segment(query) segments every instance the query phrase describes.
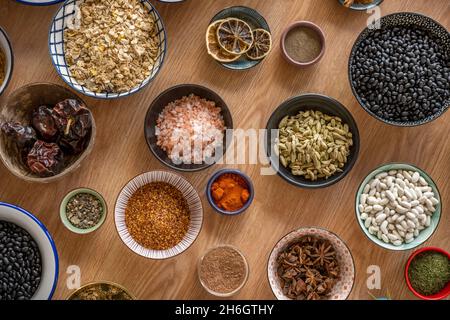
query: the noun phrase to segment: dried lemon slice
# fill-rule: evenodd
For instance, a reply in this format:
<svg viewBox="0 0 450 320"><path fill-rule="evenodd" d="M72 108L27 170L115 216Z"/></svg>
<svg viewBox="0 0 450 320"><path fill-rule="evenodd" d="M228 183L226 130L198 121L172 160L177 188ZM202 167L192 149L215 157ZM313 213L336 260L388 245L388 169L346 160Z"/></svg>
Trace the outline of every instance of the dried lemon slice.
<svg viewBox="0 0 450 320"><path fill-rule="evenodd" d="M250 49L246 54L247 57L252 60L260 60L268 55L272 47L272 38L270 32L264 29L254 29L253 32L254 42Z"/></svg>
<svg viewBox="0 0 450 320"><path fill-rule="evenodd" d="M253 36L251 27L247 23L242 20L235 18L229 18L219 24L217 31L217 37L219 45L227 52L233 54L244 54L249 50L253 43Z"/></svg>
<svg viewBox="0 0 450 320"><path fill-rule="evenodd" d="M217 29L220 24L226 20L218 20L210 24L206 32L206 44L209 56L210 55L216 60L223 63L233 62L240 58L241 55L232 54L222 49L218 42L217 37Z"/></svg>

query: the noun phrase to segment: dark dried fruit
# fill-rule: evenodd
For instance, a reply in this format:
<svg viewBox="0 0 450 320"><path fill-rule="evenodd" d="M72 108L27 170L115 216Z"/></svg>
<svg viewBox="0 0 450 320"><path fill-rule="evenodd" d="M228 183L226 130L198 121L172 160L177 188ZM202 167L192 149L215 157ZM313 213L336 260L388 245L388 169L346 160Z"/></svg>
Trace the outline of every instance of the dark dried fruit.
<svg viewBox="0 0 450 320"><path fill-rule="evenodd" d="M37 139L36 133L33 128L28 126L24 126L19 123L9 123L7 122L2 124L1 131L8 137L17 144L18 148L23 149L23 148L28 149L32 147Z"/></svg>
<svg viewBox="0 0 450 320"><path fill-rule="evenodd" d="M39 133L42 138L48 142L52 141L52 142L56 140L57 136L58 130L56 126L55 121L52 116L52 110L46 106L40 106L33 111L32 118L32 124L36 131Z"/></svg>
<svg viewBox="0 0 450 320"><path fill-rule="evenodd" d="M280 253L277 259L278 265L278 274L284 294L289 298L297 300L315 300L327 298L333 287L339 277L339 268L334 248L329 241L320 238L312 237L303 237L288 247L284 252Z"/></svg>
<svg viewBox="0 0 450 320"><path fill-rule="evenodd" d="M60 134L61 135L59 143L62 148L66 149L69 153L77 154L81 152L85 149L89 139L92 128L92 123L90 114L87 108L77 100L71 99L67 99L55 105L53 112L53 117Z"/></svg>
<svg viewBox="0 0 450 320"><path fill-rule="evenodd" d="M56 143L47 143L38 139L34 145L28 155L27 159L27 163L30 170L40 176L49 176L56 175L60 170L62 166L63 158L63 153L60 148Z"/></svg>

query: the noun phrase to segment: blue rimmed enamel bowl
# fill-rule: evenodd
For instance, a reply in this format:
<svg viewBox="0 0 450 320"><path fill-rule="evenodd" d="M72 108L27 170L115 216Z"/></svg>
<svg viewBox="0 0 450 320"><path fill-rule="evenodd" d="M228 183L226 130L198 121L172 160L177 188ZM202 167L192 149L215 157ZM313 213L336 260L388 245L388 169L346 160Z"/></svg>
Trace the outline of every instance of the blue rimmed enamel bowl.
<svg viewBox="0 0 450 320"><path fill-rule="evenodd" d="M242 6L234 6L232 7L226 8L219 12L214 16L210 22L210 24L218 20L227 19L233 17L244 21L253 29L264 29L271 33L270 28L266 20L260 13L253 9L248 7ZM252 68L256 66L264 60L265 58L258 60L251 60L246 58L244 53L240 58L235 61L226 63L218 62L220 64L224 67L228 69L235 70L244 70Z"/></svg>
<svg viewBox="0 0 450 320"><path fill-rule="evenodd" d="M43 223L36 218L33 214L17 206L11 204L0 202L0 221L5 221L17 225L29 233L38 246L41 256L42 270L40 283L38 288L31 299L36 300L51 300L57 284L59 271L59 262L57 250L54 241Z"/></svg>
<svg viewBox="0 0 450 320"><path fill-rule="evenodd" d="M139 91L153 81L161 69L163 65L167 49L167 38L165 28L161 17L157 11L148 0L140 0L147 10L149 14L154 18L157 28L157 33L159 40L159 52L150 74L142 83L128 91L119 93L109 92L96 93L81 85L77 81L71 74L65 57L64 32L67 29L70 22L74 20L77 13L76 6L84 0L67 0L56 13L53 19L50 29L48 42L50 55L57 72L66 83L75 90L85 95L96 98L105 99L113 99L128 96Z"/></svg>

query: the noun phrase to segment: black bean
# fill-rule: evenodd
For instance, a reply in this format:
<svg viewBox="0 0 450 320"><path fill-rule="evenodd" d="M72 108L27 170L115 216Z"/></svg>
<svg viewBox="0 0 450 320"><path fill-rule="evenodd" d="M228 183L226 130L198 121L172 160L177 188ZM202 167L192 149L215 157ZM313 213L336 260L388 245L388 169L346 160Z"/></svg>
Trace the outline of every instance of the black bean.
<svg viewBox="0 0 450 320"><path fill-rule="evenodd" d="M5 221L0 221L1 238L0 269L0 300L22 300L31 299L39 286L42 270L40 253L37 245L30 235L24 230L16 225ZM27 259L24 259L24 252L26 256Z"/></svg>
<svg viewBox="0 0 450 320"><path fill-rule="evenodd" d="M396 27L384 26L379 30L368 34L356 49L350 70L356 92L366 106L378 116L387 120L403 122L415 122L430 117L448 107L450 96L449 82L450 78L450 67L448 63L448 54L441 41L420 27L407 25Z"/></svg>

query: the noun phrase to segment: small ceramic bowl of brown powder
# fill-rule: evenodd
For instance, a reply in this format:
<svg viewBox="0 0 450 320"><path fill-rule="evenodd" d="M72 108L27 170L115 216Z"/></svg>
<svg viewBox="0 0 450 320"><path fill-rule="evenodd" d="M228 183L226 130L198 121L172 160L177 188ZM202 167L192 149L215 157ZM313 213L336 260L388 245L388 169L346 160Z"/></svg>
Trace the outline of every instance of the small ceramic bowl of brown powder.
<svg viewBox="0 0 450 320"><path fill-rule="evenodd" d="M213 248L207 251L200 259L198 265L198 274L200 282L206 291L213 295L220 297L229 297L238 293L243 287L248 279L249 267L245 257L236 247L229 245L224 245Z"/></svg>
<svg viewBox="0 0 450 320"><path fill-rule="evenodd" d="M281 40L281 51L286 60L295 66L304 67L312 65L316 63L323 57L325 50L325 38L324 33L320 27L313 23L308 21L298 21L290 25L283 34Z"/></svg>

